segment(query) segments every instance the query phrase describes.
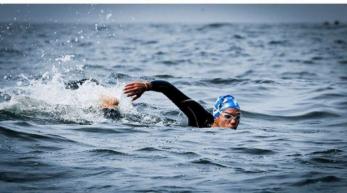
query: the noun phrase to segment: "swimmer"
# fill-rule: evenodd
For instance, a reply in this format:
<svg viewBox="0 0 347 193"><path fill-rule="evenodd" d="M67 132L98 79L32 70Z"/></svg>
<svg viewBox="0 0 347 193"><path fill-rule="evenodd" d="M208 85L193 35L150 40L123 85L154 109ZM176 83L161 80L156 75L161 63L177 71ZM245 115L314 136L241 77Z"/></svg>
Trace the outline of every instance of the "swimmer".
<svg viewBox="0 0 347 193"><path fill-rule="evenodd" d="M156 81L146 82L136 81L126 85L123 91L128 97L132 97L133 100L140 98L144 92L149 91L154 91L163 93L167 97L188 117L188 125L195 127L213 127L228 128L237 129L238 125L240 121L240 107L238 103L233 96L230 95L220 96L215 103L212 114L203 108L200 104L193 100L188 97L174 86L168 82L160 80L154 80Z"/></svg>
<svg viewBox="0 0 347 193"><path fill-rule="evenodd" d="M216 127L237 129L240 119L240 106L233 96L230 95L220 96L215 103L212 114L206 110L198 103L188 97L178 89L167 81L155 80L156 81L146 82L137 81L127 84L124 88L124 92L128 97L132 97L133 101L141 97L144 92L149 91L153 91L160 92L167 96L188 118L188 125L195 127ZM116 119L121 116L117 109L119 102L117 98L110 96L100 96L100 106L104 112L104 115L109 118ZM69 82L66 86L67 89L78 89L80 85L84 84L87 80L99 84L95 79L83 79L82 80Z"/></svg>

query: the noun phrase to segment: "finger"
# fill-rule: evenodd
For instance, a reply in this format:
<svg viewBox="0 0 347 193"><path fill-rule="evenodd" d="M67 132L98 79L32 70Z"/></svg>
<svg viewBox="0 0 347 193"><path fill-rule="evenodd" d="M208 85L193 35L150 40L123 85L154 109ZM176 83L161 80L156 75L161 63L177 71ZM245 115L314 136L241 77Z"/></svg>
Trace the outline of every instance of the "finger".
<svg viewBox="0 0 347 193"><path fill-rule="evenodd" d="M127 94L127 97L131 97L136 96L136 94Z"/></svg>
<svg viewBox="0 0 347 193"><path fill-rule="evenodd" d="M131 86L138 85L142 82L137 81L133 81L135 82L132 82L128 84L125 85L127 86Z"/></svg>
<svg viewBox="0 0 347 193"><path fill-rule="evenodd" d="M144 89L141 87L130 87L132 88L127 88L122 91L141 91Z"/></svg>
<svg viewBox="0 0 347 193"><path fill-rule="evenodd" d="M132 94L128 94L125 96L129 97L133 97L139 95L136 93L130 93Z"/></svg>
<svg viewBox="0 0 347 193"><path fill-rule="evenodd" d="M138 89L130 89L128 90L124 90L124 94L134 93L138 93L141 91Z"/></svg>
<svg viewBox="0 0 347 193"><path fill-rule="evenodd" d="M136 86L134 85L130 85L128 86L129 85L125 86L123 90L127 89L136 88Z"/></svg>
<svg viewBox="0 0 347 193"><path fill-rule="evenodd" d="M145 86L134 85L133 86L129 86L124 88L123 90L136 89L143 89L144 87Z"/></svg>
<svg viewBox="0 0 347 193"><path fill-rule="evenodd" d="M127 89L129 90L123 90L123 93L126 94L134 91L131 89Z"/></svg>
<svg viewBox="0 0 347 193"><path fill-rule="evenodd" d="M142 94L142 92L135 90L136 91L132 91L124 92L124 94L129 95L133 95Z"/></svg>
<svg viewBox="0 0 347 193"><path fill-rule="evenodd" d="M124 91L131 90L135 90L139 88L136 87L128 87L123 89Z"/></svg>
<svg viewBox="0 0 347 193"><path fill-rule="evenodd" d="M128 86L129 84L129 86L137 84L135 83L137 82L132 82L125 85Z"/></svg>
<svg viewBox="0 0 347 193"><path fill-rule="evenodd" d="M140 85L137 83L134 83L126 85L125 86L124 88L132 88L137 87Z"/></svg>
<svg viewBox="0 0 347 193"><path fill-rule="evenodd" d="M124 92L125 95L135 95L139 92Z"/></svg>
<svg viewBox="0 0 347 193"><path fill-rule="evenodd" d="M142 95L134 95L136 96L132 98L132 101L134 101L140 97Z"/></svg>

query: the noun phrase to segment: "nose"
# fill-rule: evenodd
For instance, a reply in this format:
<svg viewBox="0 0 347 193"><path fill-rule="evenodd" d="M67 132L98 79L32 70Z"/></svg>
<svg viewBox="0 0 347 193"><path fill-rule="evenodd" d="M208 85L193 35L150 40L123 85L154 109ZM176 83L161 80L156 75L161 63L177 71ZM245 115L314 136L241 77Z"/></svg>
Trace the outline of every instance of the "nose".
<svg viewBox="0 0 347 193"><path fill-rule="evenodd" d="M236 120L235 119L231 119L229 122L229 124L236 124Z"/></svg>
<svg viewBox="0 0 347 193"><path fill-rule="evenodd" d="M226 124L227 124L228 127L232 127L235 126L236 122L234 119L230 119L232 120L227 120Z"/></svg>
<svg viewBox="0 0 347 193"><path fill-rule="evenodd" d="M227 127L230 128L236 129L237 125L237 121L234 119L230 120L227 122Z"/></svg>

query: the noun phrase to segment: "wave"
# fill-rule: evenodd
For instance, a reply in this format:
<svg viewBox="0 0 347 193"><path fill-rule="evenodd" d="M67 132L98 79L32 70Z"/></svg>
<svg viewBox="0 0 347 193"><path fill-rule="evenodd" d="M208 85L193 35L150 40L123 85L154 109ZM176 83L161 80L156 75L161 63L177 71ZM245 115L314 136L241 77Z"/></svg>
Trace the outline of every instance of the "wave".
<svg viewBox="0 0 347 193"><path fill-rule="evenodd" d="M316 61L326 59L320 56L315 56L311 58L311 59Z"/></svg>
<svg viewBox="0 0 347 193"><path fill-rule="evenodd" d="M313 155L318 154L325 155L338 154L343 152L342 150L336 149L327 149L329 150L320 151L316 151L311 153L309 153Z"/></svg>
<svg viewBox="0 0 347 193"><path fill-rule="evenodd" d="M338 44L342 44L343 45L347 44L344 40L337 39L339 40L335 40L334 43Z"/></svg>
<svg viewBox="0 0 347 193"><path fill-rule="evenodd" d="M212 29L218 29L224 27L232 26L234 24L228 23L209 23L211 24L207 24L197 29L198 31L202 31Z"/></svg>
<svg viewBox="0 0 347 193"><path fill-rule="evenodd" d="M136 133L148 133L147 131L143 130L141 130L133 128L120 128L120 127L109 129L93 127L84 127L80 128L74 128L70 130L85 132L92 133L109 134L114 134L129 133L127 134Z"/></svg>
<svg viewBox="0 0 347 193"><path fill-rule="evenodd" d="M175 60L164 60L159 62L159 63L171 66L172 65L186 64L185 63L191 64L193 62L189 59L179 59Z"/></svg>
<svg viewBox="0 0 347 193"><path fill-rule="evenodd" d="M243 83L248 84L246 83L263 84L277 84L277 82L272 80L266 80L261 79L255 80L250 79L232 78L215 78L211 79L204 79L200 81L202 82L212 84L232 84Z"/></svg>
<svg viewBox="0 0 347 193"><path fill-rule="evenodd" d="M325 164L328 163L332 163L336 164L340 162L340 161L334 159L322 157L315 157L313 158L312 158L308 161L311 163L321 163Z"/></svg>
<svg viewBox="0 0 347 193"><path fill-rule="evenodd" d="M126 153L114 150L108 149L91 149L93 150L89 150L86 152L92 153L98 156L108 156L121 155L125 156L123 155L129 155Z"/></svg>
<svg viewBox="0 0 347 193"><path fill-rule="evenodd" d="M276 154L276 152L272 150L265 149L255 148L250 148L241 147L237 148L231 148L231 149L236 151L239 152L248 154L261 155L269 155Z"/></svg>
<svg viewBox="0 0 347 193"><path fill-rule="evenodd" d="M149 41L144 41L143 44L145 45L156 44L159 42L155 40L151 40Z"/></svg>
<svg viewBox="0 0 347 193"><path fill-rule="evenodd" d="M235 167L235 171L237 171L243 173L250 174L265 173L267 172L267 170L253 169L249 170L251 169L246 169L237 167L236 169Z"/></svg>
<svg viewBox="0 0 347 193"><path fill-rule="evenodd" d="M267 43L270 45L288 45L289 43L289 41L287 40L272 40Z"/></svg>
<svg viewBox="0 0 347 193"><path fill-rule="evenodd" d="M333 154L329 153L331 154L326 155L328 154L322 155L323 154L318 154L310 155L313 157L305 158L298 158L295 160L303 164L309 164L315 166L320 166L320 165L333 167L336 168L343 168L347 163L340 154Z"/></svg>
<svg viewBox="0 0 347 193"><path fill-rule="evenodd" d="M54 178L59 178L63 179L68 173L69 172L53 171L48 168L47 170L43 170L39 171L35 170L29 171L18 171L20 172L14 171L2 171L0 175L0 181L10 182L14 183L18 182L19 183L32 182L36 182L42 180L48 180Z"/></svg>
<svg viewBox="0 0 347 193"><path fill-rule="evenodd" d="M79 48L80 47L84 47L82 48L86 47L90 47L93 46L93 42L80 42L82 43L78 43Z"/></svg>
<svg viewBox="0 0 347 193"><path fill-rule="evenodd" d="M281 74L283 78L285 78L290 79L290 78L294 79L301 78L305 78L310 77L308 78L313 78L317 77L317 74L316 73L301 71L303 72L286 72Z"/></svg>
<svg viewBox="0 0 347 193"><path fill-rule="evenodd" d="M189 157L190 158L195 157L199 157L201 156L197 153L193 152L184 152L186 151L182 152L173 152L171 151L169 152L177 156Z"/></svg>
<svg viewBox="0 0 347 193"><path fill-rule="evenodd" d="M205 158L200 158L202 159L199 159L191 161L191 163L197 164L208 165L220 167L225 168L229 167L222 164L217 163L209 159Z"/></svg>
<svg viewBox="0 0 347 193"><path fill-rule="evenodd" d="M0 57L11 56L21 56L25 54L21 51L16 49L10 48L0 48Z"/></svg>
<svg viewBox="0 0 347 193"><path fill-rule="evenodd" d="M172 75L166 74L157 74L159 75L154 75L154 77L159 78L167 79L172 78L178 78Z"/></svg>
<svg viewBox="0 0 347 193"><path fill-rule="evenodd" d="M76 143L78 142L62 137L57 135L47 134L48 135L41 134L37 134L25 132L14 130L4 126L0 126L0 134L13 139L17 139L25 141L47 141L61 143Z"/></svg>
<svg viewBox="0 0 347 193"><path fill-rule="evenodd" d="M295 121L311 119L333 118L340 117L340 115L335 113L324 111L312 111L301 113L303 114L289 116L273 115L245 111L242 111L242 115L249 118L263 119L266 120L284 120Z"/></svg>
<svg viewBox="0 0 347 193"><path fill-rule="evenodd" d="M331 175L327 176L325 176L317 178L305 179L297 182L292 185L295 186L303 186L312 184L317 183L332 183L341 181L342 180L338 177Z"/></svg>
<svg viewBox="0 0 347 193"><path fill-rule="evenodd" d="M337 100L339 98L344 99L346 98L346 94L336 93L323 93L325 94L321 94L317 96L315 96L309 99L313 100L311 101L320 100L330 100L334 99ZM323 89L319 90L322 91L323 91ZM328 89L330 88L326 88L326 90Z"/></svg>
<svg viewBox="0 0 347 193"><path fill-rule="evenodd" d="M164 151L153 147L145 147L143 148L137 149L136 151L150 152L159 151Z"/></svg>
<svg viewBox="0 0 347 193"><path fill-rule="evenodd" d="M112 134L125 133L122 131L120 131L117 129L118 130L114 129L106 129L94 127L84 127L82 128L73 129L71 130L78 131L79 131L91 133L99 133L108 134Z"/></svg>
<svg viewBox="0 0 347 193"><path fill-rule="evenodd" d="M244 37L240 35L236 34L233 36L235 39L244 39Z"/></svg>

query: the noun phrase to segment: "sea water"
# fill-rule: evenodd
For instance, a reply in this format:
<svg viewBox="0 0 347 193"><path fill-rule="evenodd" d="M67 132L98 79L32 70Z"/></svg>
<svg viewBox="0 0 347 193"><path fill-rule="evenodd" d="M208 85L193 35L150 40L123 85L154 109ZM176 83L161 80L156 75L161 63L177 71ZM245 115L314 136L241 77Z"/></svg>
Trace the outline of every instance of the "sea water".
<svg viewBox="0 0 347 193"><path fill-rule="evenodd" d="M222 23L190 24L165 24L147 23L129 24L123 23L103 24L43 23L0 23L0 192L205 192L346 192L347 185L347 24L325 26L317 23L293 24L244 24ZM123 85L136 80L152 81L150 80L167 80L211 112L214 101L219 95L230 94L236 97L242 109L241 122L237 130L228 129L188 127L186 117L161 93L147 92L139 99L133 102L122 93ZM106 118L100 108L100 96L114 96L120 100L119 111L121 115L114 119ZM99 84L89 80L77 90L65 89L68 82L86 78L98 80Z"/></svg>

